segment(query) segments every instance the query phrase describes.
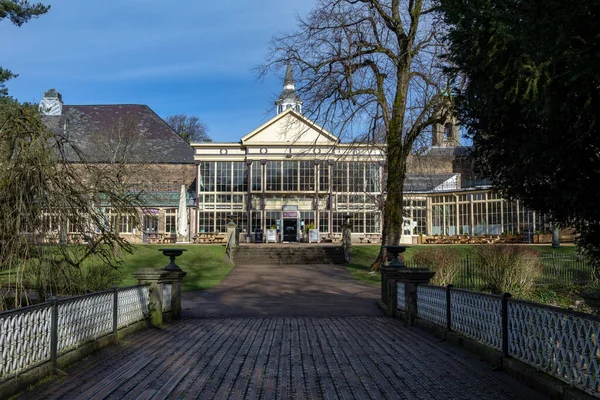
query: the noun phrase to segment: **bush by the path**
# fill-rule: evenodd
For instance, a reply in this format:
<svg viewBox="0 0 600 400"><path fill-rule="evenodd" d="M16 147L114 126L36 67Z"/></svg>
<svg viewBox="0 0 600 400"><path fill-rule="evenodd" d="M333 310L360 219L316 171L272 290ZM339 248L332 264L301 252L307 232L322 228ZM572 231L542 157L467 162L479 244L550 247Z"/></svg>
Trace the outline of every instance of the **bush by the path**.
<svg viewBox="0 0 600 400"><path fill-rule="evenodd" d="M459 271L461 266L461 252L457 249L453 247L433 247L429 248L421 248L412 256L412 262L419 267L428 269L436 273L430 282L432 285L445 286L453 283L455 277Z"/></svg>

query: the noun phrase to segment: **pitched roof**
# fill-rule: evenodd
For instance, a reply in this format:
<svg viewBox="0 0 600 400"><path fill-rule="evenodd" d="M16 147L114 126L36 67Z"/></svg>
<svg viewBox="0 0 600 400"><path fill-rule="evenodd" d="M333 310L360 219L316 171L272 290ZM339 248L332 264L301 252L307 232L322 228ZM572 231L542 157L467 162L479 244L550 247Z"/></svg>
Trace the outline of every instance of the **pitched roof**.
<svg viewBox="0 0 600 400"><path fill-rule="evenodd" d="M407 174L404 184L404 191L412 193L423 193L444 190L454 190L458 189L457 184L457 178L458 174Z"/></svg>
<svg viewBox="0 0 600 400"><path fill-rule="evenodd" d="M292 109L288 109L278 114L264 124L242 137L240 141L242 145L246 145L258 143L284 144L288 142L293 143L307 143L311 144L322 143L329 143L334 144L340 142L338 138L323 128L296 111Z"/></svg>
<svg viewBox="0 0 600 400"><path fill-rule="evenodd" d="M118 160L130 163L173 163L182 164L193 163L193 156L194 152L190 145L183 139L164 121L146 105L63 105L61 116L44 116L44 122L51 130L67 139L75 147L67 152L67 160L75 162L82 161L94 163L103 163ZM84 160L77 156L77 151L83 155Z"/></svg>
<svg viewBox="0 0 600 400"><path fill-rule="evenodd" d="M472 146L430 146L421 156L444 157L452 157L463 158L469 156L472 151Z"/></svg>

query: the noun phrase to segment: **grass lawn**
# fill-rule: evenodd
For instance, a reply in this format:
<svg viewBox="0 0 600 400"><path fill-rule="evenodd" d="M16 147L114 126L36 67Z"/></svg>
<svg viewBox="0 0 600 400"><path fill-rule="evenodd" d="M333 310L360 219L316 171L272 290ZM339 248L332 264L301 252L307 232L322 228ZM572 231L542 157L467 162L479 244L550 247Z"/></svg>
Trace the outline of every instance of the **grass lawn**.
<svg viewBox="0 0 600 400"><path fill-rule="evenodd" d="M181 256L177 257L176 262L187 274L182 283L182 290L185 291L209 289L217 285L231 270L233 265L225 261L225 245L181 245L174 246L156 245L136 245L134 253L125 255L123 265L121 269L123 276L120 286L128 286L137 284L136 280L132 278L132 272L140 268L163 268L169 263L169 259L162 254L158 249L168 247L174 247L188 249Z"/></svg>
<svg viewBox="0 0 600 400"><path fill-rule="evenodd" d="M358 245L353 247L353 262L345 265L356 279L364 282L376 284L380 284L380 275L373 273L369 270L370 266L377 257L381 247L377 245ZM572 245L566 245L554 250L550 245L528 245L543 254L577 254L577 247ZM415 253L420 250L434 247L436 245L414 245L408 247L405 253L405 259L410 260ZM470 255L474 245L446 245L448 244L439 246L444 247L452 247L458 249L462 254L464 258Z"/></svg>

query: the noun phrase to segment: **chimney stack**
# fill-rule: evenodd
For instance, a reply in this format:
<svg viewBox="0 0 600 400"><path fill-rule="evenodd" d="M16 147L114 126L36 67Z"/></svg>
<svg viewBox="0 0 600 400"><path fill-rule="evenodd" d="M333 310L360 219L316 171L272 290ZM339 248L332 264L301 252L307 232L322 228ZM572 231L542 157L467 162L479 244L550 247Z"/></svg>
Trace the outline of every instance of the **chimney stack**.
<svg viewBox="0 0 600 400"><path fill-rule="evenodd" d="M51 89L44 92L44 96L41 101L39 108L42 115L53 116L58 116L62 115L62 106L63 108L62 95L55 89Z"/></svg>

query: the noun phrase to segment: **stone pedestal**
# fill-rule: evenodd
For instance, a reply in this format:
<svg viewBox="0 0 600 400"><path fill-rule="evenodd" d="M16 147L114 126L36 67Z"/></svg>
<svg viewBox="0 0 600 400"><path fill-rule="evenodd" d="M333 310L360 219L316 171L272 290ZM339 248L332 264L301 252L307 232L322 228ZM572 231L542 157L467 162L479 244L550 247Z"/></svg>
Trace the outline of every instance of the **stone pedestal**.
<svg viewBox="0 0 600 400"><path fill-rule="evenodd" d="M428 284L435 273L427 269L417 268L393 269L384 269L388 286L386 309L388 315L392 316L396 315L398 305L397 292L397 282L404 283L405 297L405 303L406 307L405 312L407 322L412 326L417 316L417 286L420 284ZM382 282L384 273L382 271Z"/></svg>
<svg viewBox="0 0 600 400"><path fill-rule="evenodd" d="M238 244L237 225L231 220L226 224L227 234L227 243L232 243L232 247L236 248Z"/></svg>
<svg viewBox="0 0 600 400"><path fill-rule="evenodd" d="M163 299L164 288L165 284L171 284L170 299L171 308L170 315L172 319L179 319L181 316L181 282L187 273L183 271L147 268L142 268L131 275L141 283L150 283L150 294L149 305L151 313L151 318L154 325L163 325L163 305L167 299Z"/></svg>
<svg viewBox="0 0 600 400"><path fill-rule="evenodd" d="M405 286L405 303L406 307L405 312L408 323L412 325L417 317L417 286L420 284L427 284L435 273L427 269L419 268L406 268L399 255L406 250L406 246L384 246L387 252L392 254L394 257L392 261L381 269L381 301L387 315L392 316L396 315L398 305L397 292L397 283L402 282Z"/></svg>
<svg viewBox="0 0 600 400"><path fill-rule="evenodd" d="M558 227L554 227L552 233L552 242L551 247L554 248L559 248L560 246L560 240L559 229Z"/></svg>

